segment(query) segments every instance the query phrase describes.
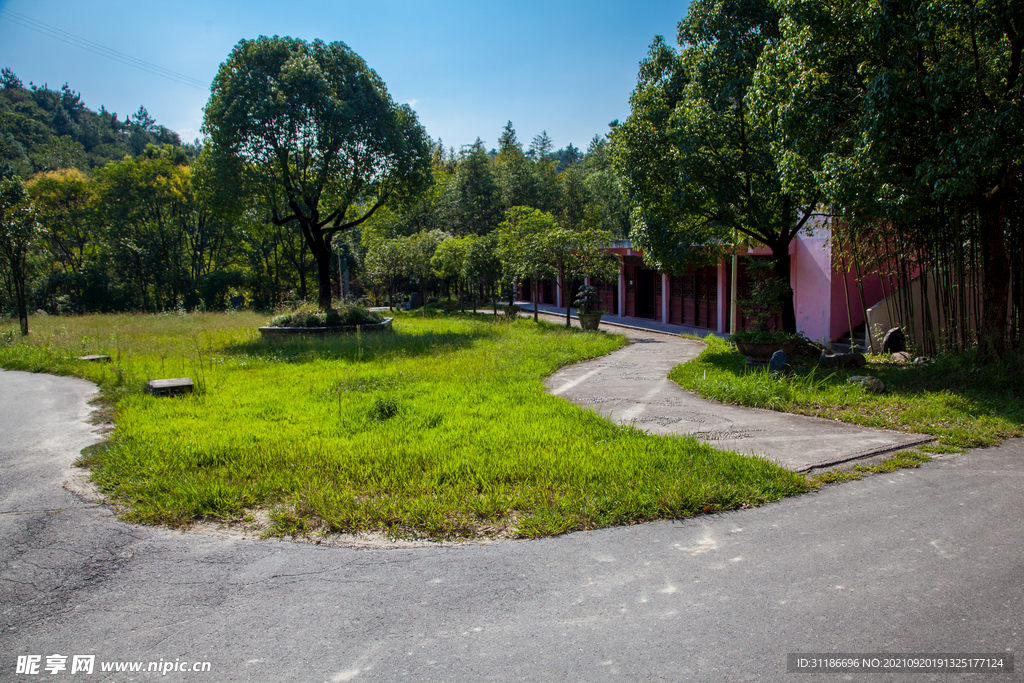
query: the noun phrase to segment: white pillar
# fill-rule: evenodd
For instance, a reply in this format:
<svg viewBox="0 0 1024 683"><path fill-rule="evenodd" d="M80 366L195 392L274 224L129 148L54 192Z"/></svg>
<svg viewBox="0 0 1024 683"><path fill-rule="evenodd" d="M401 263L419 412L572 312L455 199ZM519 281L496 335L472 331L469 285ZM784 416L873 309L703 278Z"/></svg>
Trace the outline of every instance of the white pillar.
<svg viewBox="0 0 1024 683"><path fill-rule="evenodd" d="M625 316L625 299L626 293L625 264L620 262L619 271L618 296L618 316Z"/></svg>
<svg viewBox="0 0 1024 683"><path fill-rule="evenodd" d="M669 323L669 313L670 309L669 304L670 299L669 276L667 273L662 273L662 321L665 325Z"/></svg>

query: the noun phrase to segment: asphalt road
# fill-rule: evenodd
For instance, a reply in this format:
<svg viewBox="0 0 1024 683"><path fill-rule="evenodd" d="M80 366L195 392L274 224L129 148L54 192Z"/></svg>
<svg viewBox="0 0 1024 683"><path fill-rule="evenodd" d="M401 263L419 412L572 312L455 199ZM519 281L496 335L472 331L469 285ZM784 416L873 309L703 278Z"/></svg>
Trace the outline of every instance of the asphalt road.
<svg viewBox="0 0 1024 683"><path fill-rule="evenodd" d="M1024 575L1024 442L944 458L920 467L840 485L757 509L530 541L447 547L366 550L178 532L121 523L105 508L82 500L62 488L79 449L96 438L82 420L92 387L82 380L0 371L0 681L572 681L733 681L1022 680L1022 674L866 674L805 676L787 673L787 653L1021 653ZM102 664L120 661L167 664L210 662L209 672L102 673ZM94 674L70 673L74 655L94 655ZM17 674L18 657L41 656L38 674ZM49 655L67 656L67 669L51 675L44 669Z"/></svg>

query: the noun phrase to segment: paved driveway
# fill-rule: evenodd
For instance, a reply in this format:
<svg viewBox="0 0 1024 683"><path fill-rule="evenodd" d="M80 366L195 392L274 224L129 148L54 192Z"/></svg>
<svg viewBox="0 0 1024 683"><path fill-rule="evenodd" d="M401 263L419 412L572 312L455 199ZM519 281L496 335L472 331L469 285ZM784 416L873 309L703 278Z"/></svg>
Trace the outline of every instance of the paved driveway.
<svg viewBox="0 0 1024 683"><path fill-rule="evenodd" d="M0 371L0 681L510 681L803 681L785 670L789 652L1021 652L1024 605L1024 444L1018 441L847 484L756 509L529 541L447 547L363 550L163 530L120 523L107 508L85 502L62 488L78 449L95 438L81 420L92 385L76 379ZM1020 675L866 675L813 677L807 680L1020 681ZM124 660L162 666L210 662L207 672L100 673L100 664ZM66 655L68 671L17 675L18 656ZM72 656L96 655L94 675L70 674Z"/></svg>
<svg viewBox="0 0 1024 683"><path fill-rule="evenodd" d="M626 334L630 344L608 355L562 368L547 379L546 385L552 393L597 412L618 423L630 424L658 435L691 435L721 449L766 456L794 471L802 471L889 451L932 440L930 436L871 428L818 418L724 404L703 399L682 389L666 377L673 367L696 357L705 348L700 342L671 335L637 329L609 328L613 332Z"/></svg>

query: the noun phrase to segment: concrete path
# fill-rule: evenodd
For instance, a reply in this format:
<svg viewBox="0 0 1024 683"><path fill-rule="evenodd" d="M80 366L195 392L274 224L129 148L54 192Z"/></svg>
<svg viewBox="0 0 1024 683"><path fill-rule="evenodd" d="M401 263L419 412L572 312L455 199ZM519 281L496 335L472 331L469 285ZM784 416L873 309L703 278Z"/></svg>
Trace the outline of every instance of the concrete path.
<svg viewBox="0 0 1024 683"><path fill-rule="evenodd" d="M604 314L601 320L602 327L628 328L628 329L664 332L670 334L688 334L702 337L712 335L728 338L728 334L721 334L704 328L682 325L663 323L655 320ZM548 314L560 318L563 323L565 318L565 309L546 304L540 304L537 311L541 314ZM521 308L523 315L532 315L534 304L528 301L516 301ZM577 308L570 308L570 314L574 325L578 327Z"/></svg>
<svg viewBox="0 0 1024 683"><path fill-rule="evenodd" d="M862 427L836 421L724 404L703 399L682 389L666 377L673 367L696 357L704 347L700 342L652 330L612 328L611 332L627 334L631 344L606 356L563 368L548 378L546 385L552 393L597 412L618 423L634 425L651 433L665 435L691 435L718 448L749 454L765 455L793 471L804 471L890 451L932 440L929 436ZM555 321L553 316L544 316L546 320Z"/></svg>
<svg viewBox="0 0 1024 683"><path fill-rule="evenodd" d="M97 438L82 420L93 385L78 379L0 371L0 681L160 681L167 683L515 682L580 681L603 683L665 681L791 683L805 678L787 673L787 653L1024 653L1024 565L1024 444L1022 440L840 485L754 509L528 541L476 545L365 550L172 531L120 522L107 507L89 503L61 488L81 447ZM1012 674L866 674L811 676L807 681L1020 681L1020 661ZM69 673L74 655L94 656L94 674ZM140 663L142 673L103 673L102 664ZM65 655L68 669L51 675L43 667L52 654ZM18 657L37 657L38 674L16 674ZM177 671L145 673L149 663L180 665ZM195 663L211 663L206 672L181 671Z"/></svg>

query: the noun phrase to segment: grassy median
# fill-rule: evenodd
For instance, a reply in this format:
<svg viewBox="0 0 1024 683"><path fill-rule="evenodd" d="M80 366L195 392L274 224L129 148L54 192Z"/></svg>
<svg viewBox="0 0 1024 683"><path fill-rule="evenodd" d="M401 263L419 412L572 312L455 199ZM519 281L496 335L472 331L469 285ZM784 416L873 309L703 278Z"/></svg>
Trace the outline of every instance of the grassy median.
<svg viewBox="0 0 1024 683"><path fill-rule="evenodd" d="M381 531L392 536L442 539L507 536L532 537L757 505L808 489L806 479L762 460L718 451L689 438L664 438L621 426L544 392L543 378L565 364L606 353L626 343L624 338L524 320L502 321L488 315L398 316L393 333L267 346L257 339L256 327L267 319L249 313L227 314L36 317L27 341L10 334L0 344L0 364L7 368L73 374L97 381L116 412L116 428L107 447L95 449L85 458L99 486L131 520L180 526L199 520L241 521L261 511L269 517L269 534ZM149 378L192 377L197 391L185 397L156 398L143 391ZM83 363L75 357L94 353L110 355L110 364Z"/></svg>
<svg viewBox="0 0 1024 683"><path fill-rule="evenodd" d="M897 363L882 355L868 356L869 362L865 369L827 370L811 362L789 376L745 368L745 359L724 340L708 337L708 346L696 360L673 368L669 377L685 388L704 397L729 403L823 417L867 426L935 435L940 443L918 448L925 451L938 452L998 444L1003 439L1024 435L1024 359L1017 355L989 365L978 364L972 354L945 354L923 364ZM850 375L870 375L880 378L886 385L885 393L876 395L846 381Z"/></svg>

